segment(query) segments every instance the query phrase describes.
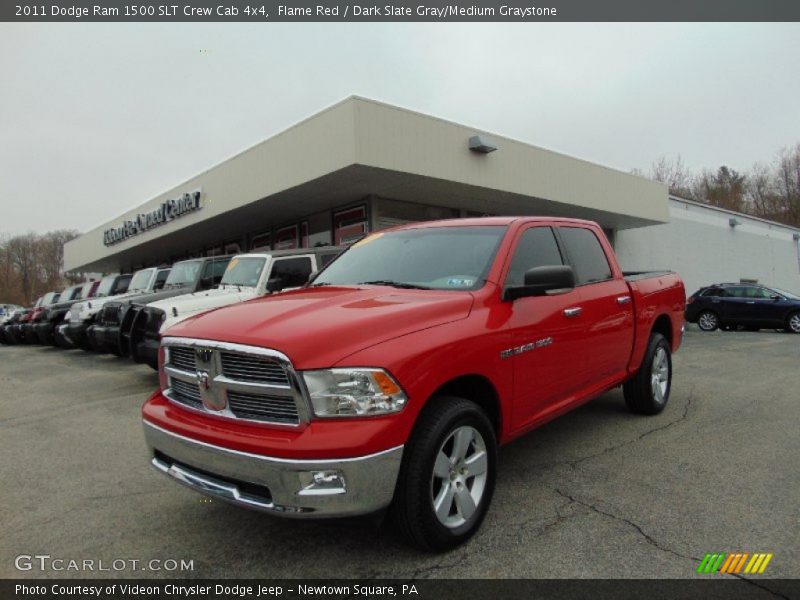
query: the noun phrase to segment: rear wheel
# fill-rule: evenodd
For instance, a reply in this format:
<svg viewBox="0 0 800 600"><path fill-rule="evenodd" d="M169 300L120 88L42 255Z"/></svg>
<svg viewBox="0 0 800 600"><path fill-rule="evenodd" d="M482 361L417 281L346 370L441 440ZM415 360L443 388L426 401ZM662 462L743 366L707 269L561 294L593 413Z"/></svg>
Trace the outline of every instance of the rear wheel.
<svg viewBox="0 0 800 600"><path fill-rule="evenodd" d="M787 321L786 330L787 332L796 333L800 334L800 310L789 315Z"/></svg>
<svg viewBox="0 0 800 600"><path fill-rule="evenodd" d="M707 310L700 313L697 323L699 328L704 331L710 332L716 330L719 326L719 317L714 311Z"/></svg>
<svg viewBox="0 0 800 600"><path fill-rule="evenodd" d="M671 389L672 366L670 345L664 336L658 333L653 333L651 337L640 368L636 375L624 384L623 391L626 404L631 411L640 414L652 415L660 413L665 407L668 401Z"/></svg>
<svg viewBox="0 0 800 600"><path fill-rule="evenodd" d="M437 397L422 413L406 448L392 508L394 520L399 530L408 543L422 549L439 552L453 548L467 541L478 529L488 509L493 493L496 474L496 441L493 428L484 412L474 402L454 397Z"/></svg>

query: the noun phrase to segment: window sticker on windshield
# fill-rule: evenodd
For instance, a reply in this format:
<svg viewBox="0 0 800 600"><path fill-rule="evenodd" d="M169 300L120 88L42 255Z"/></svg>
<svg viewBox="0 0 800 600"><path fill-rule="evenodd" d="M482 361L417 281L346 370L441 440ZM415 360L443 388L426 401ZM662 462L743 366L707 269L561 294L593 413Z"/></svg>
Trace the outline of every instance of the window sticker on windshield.
<svg viewBox="0 0 800 600"><path fill-rule="evenodd" d="M354 248L365 245L377 239L383 235L380 231L379 233L375 233L366 237L359 241L353 244L351 247Z"/></svg>
<svg viewBox="0 0 800 600"><path fill-rule="evenodd" d="M470 278L450 278L448 281L448 287L471 287L474 283L475 280Z"/></svg>
<svg viewBox="0 0 800 600"><path fill-rule="evenodd" d="M238 263L239 262L238 258L233 258L228 264L227 269L226 267L226 272L229 271L233 270Z"/></svg>

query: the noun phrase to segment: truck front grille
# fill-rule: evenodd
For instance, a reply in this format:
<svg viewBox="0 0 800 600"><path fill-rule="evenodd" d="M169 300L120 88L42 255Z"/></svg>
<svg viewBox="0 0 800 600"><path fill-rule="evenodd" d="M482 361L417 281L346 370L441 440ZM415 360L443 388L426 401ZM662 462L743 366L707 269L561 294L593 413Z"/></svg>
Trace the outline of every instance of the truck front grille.
<svg viewBox="0 0 800 600"><path fill-rule="evenodd" d="M180 402L198 409L202 405L201 395L197 384L193 384L177 379L173 379L171 383L171 388L174 393L173 397Z"/></svg>
<svg viewBox="0 0 800 600"><path fill-rule="evenodd" d="M288 387L289 383L286 373L282 367L273 361L226 352L221 353L222 372L227 377L240 380L260 382Z"/></svg>
<svg viewBox="0 0 800 600"><path fill-rule="evenodd" d="M297 407L292 399L279 396L272 396L230 391L228 395L228 404L231 410L237 417L247 419L289 423L298 423Z"/></svg>
<svg viewBox="0 0 800 600"><path fill-rule="evenodd" d="M162 341L167 357L164 367L169 388L164 392L168 398L180 404L218 416L270 424L295 426L307 420L309 412L294 370L288 358L275 351L256 347L210 341L167 337Z"/></svg>

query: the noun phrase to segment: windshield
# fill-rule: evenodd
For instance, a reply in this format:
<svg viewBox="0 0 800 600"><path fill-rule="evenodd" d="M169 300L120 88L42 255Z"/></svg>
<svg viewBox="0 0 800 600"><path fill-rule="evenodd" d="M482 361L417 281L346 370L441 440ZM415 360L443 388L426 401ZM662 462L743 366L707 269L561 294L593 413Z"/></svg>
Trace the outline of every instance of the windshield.
<svg viewBox="0 0 800 600"><path fill-rule="evenodd" d="M112 288L116 276L110 276L102 279L96 291L96 296L107 296L110 292Z"/></svg>
<svg viewBox="0 0 800 600"><path fill-rule="evenodd" d="M135 272L128 286L128 291L139 290L147 290L152 275L153 269L146 269Z"/></svg>
<svg viewBox="0 0 800 600"><path fill-rule="evenodd" d="M800 296L797 295L793 293L783 290L779 288L772 288L774 291L786 297L787 298L796 300L800 300Z"/></svg>
<svg viewBox="0 0 800 600"><path fill-rule="evenodd" d="M367 283L446 290L473 290L481 287L506 230L504 226L473 226L469 227L426 227L374 234L355 244L327 267L314 281L314 285L350 285Z"/></svg>
<svg viewBox="0 0 800 600"><path fill-rule="evenodd" d="M187 261L178 263L173 266L166 281L166 286L173 285L184 285L196 281L198 273L203 263L202 261L199 260L195 261Z"/></svg>
<svg viewBox="0 0 800 600"><path fill-rule="evenodd" d="M265 258L249 257L239 258L235 257L229 263L221 281L221 285L235 285L255 287L257 284L266 260Z"/></svg>

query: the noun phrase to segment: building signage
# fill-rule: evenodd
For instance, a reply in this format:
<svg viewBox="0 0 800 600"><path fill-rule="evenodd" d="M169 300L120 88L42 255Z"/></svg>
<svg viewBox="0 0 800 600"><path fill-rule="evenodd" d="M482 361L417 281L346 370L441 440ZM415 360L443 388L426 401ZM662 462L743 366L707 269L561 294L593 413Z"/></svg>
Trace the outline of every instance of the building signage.
<svg viewBox="0 0 800 600"><path fill-rule="evenodd" d="M105 246L111 246L153 228L164 224L176 218L201 209L202 189L187 193L178 198L167 200L155 209L149 212L139 214L135 219L127 220L120 225L104 231L103 242Z"/></svg>

